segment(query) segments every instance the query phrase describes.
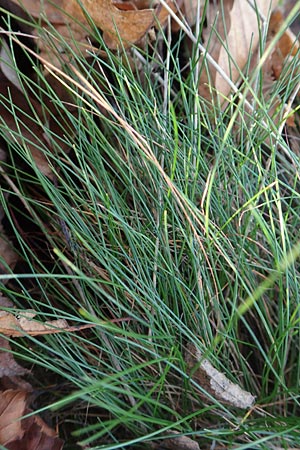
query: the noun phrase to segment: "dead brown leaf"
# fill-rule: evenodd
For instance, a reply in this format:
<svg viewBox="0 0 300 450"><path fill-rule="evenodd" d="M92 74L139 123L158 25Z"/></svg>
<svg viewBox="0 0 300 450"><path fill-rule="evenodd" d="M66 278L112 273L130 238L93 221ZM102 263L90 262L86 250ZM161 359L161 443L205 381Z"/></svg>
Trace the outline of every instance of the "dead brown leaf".
<svg viewBox="0 0 300 450"><path fill-rule="evenodd" d="M210 394L218 399L220 402L244 409L249 408L254 405L255 398L252 394L244 390L238 385L230 381L226 376L216 369L213 366L206 358L204 358L200 350L196 348L193 344L189 343L187 347L186 360L188 368L191 370L196 366L198 367L193 374L193 378Z"/></svg>
<svg viewBox="0 0 300 450"><path fill-rule="evenodd" d="M21 366L15 361L10 348L9 342L2 337L0 337L0 378L5 377L3 376L10 377L15 377L24 375L28 373L29 371Z"/></svg>
<svg viewBox="0 0 300 450"><path fill-rule="evenodd" d="M169 434L174 434L174 437L165 439L164 440L159 442L160 443L154 443L154 448L162 448L166 450L200 450L199 444L188 436L181 436L178 432L169 430Z"/></svg>
<svg viewBox="0 0 300 450"><path fill-rule="evenodd" d="M279 78L281 74L287 58L297 57L297 55L299 48L299 42L296 37L290 29L287 29L280 38L277 42L274 48L270 57L270 68L271 74L275 80ZM272 14L270 18L269 28L268 35L268 41L271 45L273 39L276 35L280 29L284 22L284 16L280 10L275 10Z"/></svg>
<svg viewBox="0 0 300 450"><path fill-rule="evenodd" d="M42 147L51 153L52 145L47 138L46 127L42 121L39 123L36 118L44 118L45 122L50 129L54 139L58 141L59 147L62 151L69 152L69 147L60 138L66 131L67 125L62 126L65 122L61 120L62 112L59 112L60 116L56 121L57 111L54 102L49 101L45 94L42 101L45 106L43 110L42 104L35 99L29 92L24 92L19 83L17 74L11 63L13 59L8 46L3 42L0 57L1 59L0 68L0 94L2 100L0 104L1 127L3 132L6 136L8 142L14 143L25 144L31 153L33 161L41 172L50 179L53 179L53 173ZM70 102L70 96L58 81L48 77L47 80L48 85L55 90L61 101ZM71 137L74 132L70 125L68 132ZM71 105L68 110L73 113ZM0 246L0 255L3 254ZM47 86L45 86L45 92L47 92ZM41 82L41 93L43 87Z"/></svg>
<svg viewBox="0 0 300 450"><path fill-rule="evenodd" d="M37 336L39 335L78 331L84 329L93 327L93 324L89 324L73 327L68 325L67 321L63 319L41 322L37 320L33 320L37 313L32 310L24 310L17 316L7 311L0 311L0 333L9 336L18 337L26 335Z"/></svg>
<svg viewBox="0 0 300 450"><path fill-rule="evenodd" d="M25 392L31 392L32 388L31 384L21 378L30 373L30 371L19 365L15 360L9 343L7 339L0 337L0 390L4 390L13 389L21 390Z"/></svg>
<svg viewBox="0 0 300 450"><path fill-rule="evenodd" d="M91 17L95 25L103 31L103 36L105 43L112 49L116 49L120 44L120 40L125 48L140 40L154 24L154 15L155 11L153 9L131 10L118 9L110 0L99 0L95 1L83 0L80 3L75 0L50 1L36 2L33 0L24 0L20 2L17 0L12 0L12 2L23 7L34 18L45 18L45 22L48 21L52 23L63 37L70 41L70 37L74 36L78 44L87 45L86 37L89 26L88 17ZM161 6L157 6L157 12L161 10Z"/></svg>
<svg viewBox="0 0 300 450"><path fill-rule="evenodd" d="M103 37L106 43L111 49L116 48L120 45L120 39L126 48L141 39L147 32L154 23L154 11L151 9L132 11L123 11L116 8L110 0L100 0L92 2L88 0L82 0L81 3L86 11L93 20L96 26L100 28L103 32ZM75 0L63 0L63 9L74 18L82 23L87 23L86 16L78 2Z"/></svg>
<svg viewBox="0 0 300 450"><path fill-rule="evenodd" d="M17 391L9 390L0 392L0 444L5 445L14 439L19 439L23 437L24 433L22 429L21 421L17 420L24 414L26 407L26 399L27 393L22 391Z"/></svg>
<svg viewBox="0 0 300 450"><path fill-rule="evenodd" d="M39 148L43 144L47 146L43 133L42 127L38 125L32 116L32 109L33 107L39 116L43 117L40 106L32 97L30 100L30 106L23 93L0 72L0 94L2 98L0 105L0 115L5 126L2 127L3 132L11 143L19 142L21 145L24 141L31 152L32 157L40 171L45 175L51 178L53 176L52 171L44 154ZM11 104L15 105L13 113ZM7 99L5 107L4 104L5 98Z"/></svg>
<svg viewBox="0 0 300 450"><path fill-rule="evenodd" d="M273 47L269 57L268 58L262 68L262 75L263 83L262 90L265 103L272 97L272 103L269 108L268 114L276 125L282 127L282 121L285 116L285 123L290 126L295 126L294 114L290 114L290 109L282 101L279 95L275 96L272 96L272 91L275 81L279 79L284 70L284 76L287 80L292 65L288 65L294 57L299 58L297 54L299 47L299 43L290 29L286 29L274 47L272 41L285 21L283 15L280 10L276 10L271 14L267 39L267 46L272 45ZM299 67L292 75L293 77L299 75ZM255 66L255 59L251 63L251 71ZM268 137L267 137L264 142L269 145L270 141Z"/></svg>
<svg viewBox="0 0 300 450"><path fill-rule="evenodd" d="M227 76L236 84L240 78L240 75L249 59L249 54L254 55L258 47L261 23L259 21L255 9L251 7L250 3L240 0L224 0L222 3L222 11L220 2L210 6L208 13L208 26L203 36L206 49ZM222 104L232 90L228 83L220 73L213 67L209 65L209 75L203 71L199 86L199 91L202 96L211 99L211 87L216 90ZM259 12L266 17L270 7L274 8L279 1L263 0L257 0L256 5Z"/></svg>
<svg viewBox="0 0 300 450"><path fill-rule="evenodd" d="M157 30L161 27L163 28L167 22L168 16L169 16L169 12L164 6L160 5L156 7L155 14L155 18L154 25ZM171 10L175 12L179 9L178 8L182 2L179 0L175 2L172 0L166 0L166 3Z"/></svg>
<svg viewBox="0 0 300 450"><path fill-rule="evenodd" d="M22 417L32 411L28 408L28 393L21 390L11 390L0 391L0 444L5 445L8 450L61 450L63 446L63 441L58 438L54 430L47 426L43 420L36 414L22 420Z"/></svg>

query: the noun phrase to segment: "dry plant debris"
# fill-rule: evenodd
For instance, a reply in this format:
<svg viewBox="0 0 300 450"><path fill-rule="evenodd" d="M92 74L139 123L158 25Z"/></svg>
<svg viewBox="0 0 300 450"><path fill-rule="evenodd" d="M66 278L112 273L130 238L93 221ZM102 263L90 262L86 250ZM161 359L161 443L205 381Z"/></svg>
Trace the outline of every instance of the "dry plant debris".
<svg viewBox="0 0 300 450"><path fill-rule="evenodd" d="M110 0L82 1L80 6L76 0L59 2L24 0L0 0L4 7L28 21L32 22L31 28L20 23L20 29L35 36L40 58L43 63L49 62L60 68L63 62L69 63L70 57L62 42L68 42L73 51L92 49L91 41L86 37L92 33L89 24L90 17L103 34L104 39L109 48L115 49L121 44L125 49L136 43L143 46L143 40L150 30L159 25L163 28L169 14L183 16L190 27L195 24L198 5L196 1L164 2L165 8L158 2L151 10L149 0L136 0L115 3ZM263 91L266 99L269 97L274 81L278 79L288 58L297 58L299 43L290 29L286 30L274 46L272 40L284 22L281 10L276 9L279 0L272 1L258 0L255 9L250 3L243 0L225 0L221 2L210 2L206 12L207 25L203 30L202 40L205 51L203 57L208 54L214 62L213 66L208 60L206 70L202 70L199 82L199 94L210 102L216 96L225 108L230 98L233 85L237 91L246 64L250 67L250 71L256 67L260 60L259 49L259 39L266 26L269 11L273 11L268 25L267 46L271 45L272 50L262 66L263 78ZM29 103L33 105L38 117L43 117L41 107L28 92L28 101L21 92L18 77L12 68L10 50L3 40L0 56L0 95L12 100L16 107L14 111L10 111L10 101L5 108L1 103L0 110L1 117L11 131L9 137L12 141L19 140L17 133L20 129L34 160L41 173L51 178L53 175L45 154L37 149L41 144L52 151L44 131L43 123L37 123L33 116ZM293 115L289 115L289 108L281 104L281 100L277 96L270 107L270 114L273 115L282 108L286 108L289 126L294 124ZM53 88L62 95L67 95L56 80ZM251 95L247 92L246 97L247 105L251 103ZM43 22L43 27L35 27L34 21ZM173 20L173 29L178 29L179 25ZM56 128L55 133L60 136L62 131ZM51 27L58 32L54 37ZM60 52L59 58L56 51Z"/></svg>
<svg viewBox="0 0 300 450"><path fill-rule="evenodd" d="M159 443L153 444L154 449L159 448L157 449L162 448L165 450L171 450L175 449L186 450L200 450L199 444L194 440L191 438L187 436L180 436L178 432L174 431L169 431L168 434L172 434L175 436L173 437L164 439L163 441Z"/></svg>
<svg viewBox="0 0 300 450"><path fill-rule="evenodd" d="M63 446L63 441L57 437L57 432L49 427L39 416L34 414L26 418L22 417L28 414L33 412L29 407L30 401L30 394L33 389L29 383L24 381L21 377L28 374L28 370L20 366L14 359L11 352L11 348L7 340L0 338L0 437L0 445L5 447L8 450L20 449L25 450L60 450Z"/></svg>
<svg viewBox="0 0 300 450"><path fill-rule="evenodd" d="M37 415L33 415L23 419L22 417L32 412L29 408L30 398L29 394L33 389L31 385L20 378L30 372L21 366L14 359L9 342L2 337L0 339L0 444L5 445L8 450L21 448L25 450L60 450L63 446L63 441L57 437L57 433L53 430ZM11 337L17 337L29 335L37 336L47 334L51 334L59 332L78 331L84 328L90 328L90 324L77 327L70 327L67 322L63 319L54 320L43 323L33 319L37 314L33 311L23 311L17 316L7 310L14 310L12 303L2 295L0 298L0 308L5 310L0 311L0 333L5 336Z"/></svg>
<svg viewBox="0 0 300 450"><path fill-rule="evenodd" d="M0 94L2 98L7 98L7 105L2 101L0 105L0 115L3 121L6 125L4 131L7 136L7 139L13 143L17 141L17 142L21 143L21 139L19 133L20 130L23 137L31 153L32 157L40 171L46 176L51 177L52 175L52 171L47 160L44 153L38 149L41 144L47 145L42 127L37 124L34 120L31 107L22 92L10 80L15 80L15 76L13 73L10 79L7 79L3 72L0 72ZM30 98L31 105L33 105L37 113L40 113L40 117L42 117L40 105L32 98ZM7 69L5 74L8 75L14 71ZM11 100L15 106L15 110L12 110L11 105Z"/></svg>
<svg viewBox="0 0 300 450"><path fill-rule="evenodd" d="M24 391L16 389L9 389L4 391L0 391L0 444L4 446L9 450L19 449L26 450L61 450L63 446L63 441L56 436L56 432L47 426L45 422L37 415L32 415L24 419L19 419L32 412L28 406L28 393Z"/></svg>
<svg viewBox="0 0 300 450"><path fill-rule="evenodd" d="M6 311L0 311L0 333L9 336L18 337L26 335L35 336L58 333L80 331L80 330L93 327L92 324L83 325L75 327L69 326L66 320L62 319L47 321L43 323L33 319L38 314L31 310L26 310L19 312L18 316Z"/></svg>
<svg viewBox="0 0 300 450"><path fill-rule="evenodd" d="M121 43L126 48L142 39L148 31L159 23L163 26L168 14L164 11L159 1L154 8L150 8L151 1L147 2L134 1L122 3L114 3L110 0L104 0L92 1L84 0L79 3L75 0L49 1L37 2L33 0L26 0L23 2L16 0L10 0L18 6L22 5L25 12L36 19L44 18L57 28L57 30L67 41L71 42L71 37L76 39L77 43L87 46L86 36L90 17L97 27L102 30L104 40L109 48L114 49L118 47Z"/></svg>
<svg viewBox="0 0 300 450"><path fill-rule="evenodd" d="M13 378L25 375L29 372L28 370L18 364L15 360L11 352L11 348L8 341L4 337L0 337L0 378L5 377Z"/></svg>
<svg viewBox="0 0 300 450"><path fill-rule="evenodd" d="M264 29L266 29L267 18L269 11L273 11L268 27L267 40L269 45L273 46L270 55L263 64L264 77L267 84L270 78L274 80L279 78L286 57L296 56L299 45L296 37L290 29L286 30L274 46L272 43L272 39L283 23L283 16L281 11L276 8L278 1L257 0L256 5L257 11L250 3L243 0L223 1L224 14L222 15L219 2L211 3L207 15L208 24L203 36L205 50L209 53L221 71L208 63L208 70L202 72L199 85L199 92L205 98L210 100L213 94L217 95L221 104L227 105L229 96L232 90L224 74L237 86L241 80L247 63L253 69L259 64L261 56L259 52L259 43Z"/></svg>
<svg viewBox="0 0 300 450"><path fill-rule="evenodd" d="M190 371L196 366L198 367L191 377L195 380L210 394L224 404L228 404L238 408L245 409L250 408L254 405L255 398L252 394L244 390L238 385L232 382L222 373L213 367L213 366L193 344L189 343L187 346L186 361L188 367Z"/></svg>

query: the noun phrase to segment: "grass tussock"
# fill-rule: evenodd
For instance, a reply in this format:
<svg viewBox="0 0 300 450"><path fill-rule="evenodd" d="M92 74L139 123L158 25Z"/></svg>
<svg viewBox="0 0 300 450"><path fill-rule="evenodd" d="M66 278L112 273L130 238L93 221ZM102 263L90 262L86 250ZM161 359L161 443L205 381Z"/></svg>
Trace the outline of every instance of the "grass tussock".
<svg viewBox="0 0 300 450"><path fill-rule="evenodd" d="M31 117L22 118L10 98L2 96L0 100L12 113L20 129L31 124L43 130L44 141L34 142L22 132L9 130L2 119L0 130L7 154L0 194L5 216L6 231L20 257L14 273L2 275L1 292L12 300L18 309L33 308L42 321L65 317L70 324L92 323L98 326L78 333L66 333L12 340L14 357L32 369L34 385L47 392L40 400L40 411L48 410L57 421L67 448L75 448L75 442L92 449L151 448L175 432L195 438L201 448L269 449L299 446L299 313L300 309L299 268L300 238L299 153L292 149L276 118L271 114L257 82L255 114L236 96L225 110L202 99L196 90L199 71L197 50L186 57L187 67L182 71L182 56L186 33L180 32L173 42L162 36L161 46L120 56L105 49L106 58L90 50L88 56L72 50L72 62L59 69L48 64L46 69L27 51L35 73L29 76L15 66L28 106L34 98L41 106L41 116L31 108ZM185 354L188 343L193 343L212 364L230 380L257 396L254 410L244 411L219 401L189 374ZM295 57L274 85L272 95L287 100L299 82L298 61ZM54 176L45 176L32 156L33 145L46 157ZM101 36L94 36L103 50Z"/></svg>

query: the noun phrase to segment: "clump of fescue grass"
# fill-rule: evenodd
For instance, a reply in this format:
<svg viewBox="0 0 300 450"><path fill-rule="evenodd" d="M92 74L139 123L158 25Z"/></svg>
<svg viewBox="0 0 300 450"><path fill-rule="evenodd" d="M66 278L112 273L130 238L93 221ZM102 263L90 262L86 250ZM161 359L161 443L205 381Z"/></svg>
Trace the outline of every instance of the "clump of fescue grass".
<svg viewBox="0 0 300 450"><path fill-rule="evenodd" d="M72 65L64 65L60 71L48 64L47 68L57 82L66 85L73 108L58 95L39 65L35 66L35 81L16 69L24 87L47 105L52 102L52 120L60 123L61 131L57 136L43 118L32 117L42 127L50 145L39 148L47 157L55 175L52 180L44 176L30 155L26 140L8 142L9 160L3 167L12 183L2 188L1 198L22 263L18 266L23 273L11 275L13 283L1 287L19 308L32 307L42 321L65 317L71 324L92 323L98 325L88 331L14 340L14 355L30 363L38 379L45 371L47 382L55 374L58 385L43 409L54 409L65 438L72 429L71 447L77 441L92 448L143 448L176 432L196 439L202 448L273 448L299 445L298 421L299 409L299 212L299 156L293 153L268 115L267 106L252 115L233 106L224 112L215 104L211 123L212 107L197 95L196 53L190 56L190 75L183 77L178 56L184 37L182 33L174 44L164 37L165 60L154 50L135 59L136 66L106 49L106 59L91 51L87 63L81 54L73 54ZM257 397L257 406L249 413L221 403L190 378L185 361L185 349L188 342L194 343L219 371ZM299 80L296 57L284 83L291 93ZM234 128L231 113L241 117L239 128ZM274 88L274 94L284 89L280 79ZM3 138L8 140L5 128Z"/></svg>

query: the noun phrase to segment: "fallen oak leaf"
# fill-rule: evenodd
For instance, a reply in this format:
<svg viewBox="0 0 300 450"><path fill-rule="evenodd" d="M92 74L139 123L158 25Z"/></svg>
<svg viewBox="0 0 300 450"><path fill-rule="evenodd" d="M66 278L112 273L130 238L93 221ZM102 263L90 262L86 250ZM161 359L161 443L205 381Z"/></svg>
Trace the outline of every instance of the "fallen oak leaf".
<svg viewBox="0 0 300 450"><path fill-rule="evenodd" d="M35 19L43 19L53 25L61 25L66 27L62 29L64 37L75 35L77 41L82 42L86 41L86 28L89 28L89 16L95 25L103 31L103 38L109 48L114 49L120 46L120 42L126 48L140 40L154 24L154 9L134 10L129 10L125 11L117 8L110 0L83 0L79 2L76 0L49 1L37 2L33 0L10 0L15 4L22 7L27 13ZM162 6L158 5L157 8L158 13Z"/></svg>
<svg viewBox="0 0 300 450"><path fill-rule="evenodd" d="M24 433L22 429L21 421L17 420L24 414L26 407L26 398L27 394L25 391L13 390L9 390L0 392L0 443L4 445L8 443L17 436L18 439L23 437Z"/></svg>
<svg viewBox="0 0 300 450"><path fill-rule="evenodd" d="M39 450L61 450L63 446L63 441L57 437L56 432L52 429L37 415L31 415L23 419L23 416L30 414L32 410L28 408L28 393L24 391L16 389L9 389L4 391L0 391L0 446L4 445L9 450Z"/></svg>
<svg viewBox="0 0 300 450"><path fill-rule="evenodd" d="M34 0L5 0L4 6L7 11L19 19L18 24L22 32L20 38L24 32L36 43L42 57L51 61L55 61L56 65L60 66L63 60L68 61L64 54L67 46L76 52L80 48L82 52L94 50L92 44L88 43L86 37L89 34L82 24L76 22L62 10L58 1L48 1L38 2ZM43 24L43 27L35 27L35 22L39 24ZM25 20L28 25L23 27ZM61 53L60 58L57 53Z"/></svg>
<svg viewBox="0 0 300 450"><path fill-rule="evenodd" d="M16 388L26 391L31 391L32 388L30 384L21 379L20 376L30 373L29 370L24 368L18 364L15 360L8 340L3 337L0 337L0 370L1 386L2 390L10 388ZM14 306L10 300L3 296L0 291L0 307L5 308L11 308Z"/></svg>
<svg viewBox="0 0 300 450"><path fill-rule="evenodd" d="M100 28L103 32L103 38L109 48L114 49L118 47L121 41L125 48L139 41L144 36L154 23L154 9L124 11L119 9L109 0L83 0L79 3L75 0L63 0L63 9L72 17L82 23L88 23L85 11L91 18L96 26Z"/></svg>
<svg viewBox="0 0 300 450"><path fill-rule="evenodd" d="M224 0L222 3L222 11L220 2L215 6L210 5L211 13L208 19L209 25L203 34L204 44L208 53L212 57L222 70L225 75L234 83L238 82L245 67L249 59L249 53L254 56L259 44L261 23L257 11L259 12L262 17L267 17L270 7L275 8L279 0L257 0L255 8L249 3L242 0ZM225 77L209 63L209 75L203 71L200 78L199 89L200 94L207 99L211 99L211 87L215 90L220 99L220 102L225 106L228 95L231 91L231 87Z"/></svg>
<svg viewBox="0 0 300 450"><path fill-rule="evenodd" d="M153 1L153 2L146 0L132 0L134 1L126 2L122 3L113 1L113 5L119 10L126 11L138 11L146 9L151 9L155 12L155 20L153 26L158 29L166 24L167 19L170 14L168 10L158 1ZM175 4L173 0L166 0L167 6L174 12L178 11L179 7L183 0L177 0Z"/></svg>
<svg viewBox="0 0 300 450"><path fill-rule="evenodd" d="M0 311L0 333L1 333L7 336L18 337L23 337L27 335L34 336L67 332L76 332L85 329L91 328L97 326L94 324L88 324L76 326L69 326L66 320L61 319L43 322L33 319L37 314L31 310L26 310L18 317L11 313L6 311Z"/></svg>
<svg viewBox="0 0 300 450"><path fill-rule="evenodd" d="M169 15L170 15L169 11L164 5L160 4L160 8L159 6L155 11L155 21L154 25L156 29L158 29L166 24ZM181 3L181 0L176 1L178 2L173 2L173 0L166 0L166 5L175 13L177 12Z"/></svg>
<svg viewBox="0 0 300 450"><path fill-rule="evenodd" d="M63 447L63 440L58 437L56 432L47 425L38 415L34 415L32 420L24 419L24 426L26 430L22 440L15 441L9 444L9 450L18 450L22 448L22 450L61 450ZM28 412L32 412L29 409ZM20 447L21 443L22 447Z"/></svg>
<svg viewBox="0 0 300 450"><path fill-rule="evenodd" d="M255 8L243 0L234 0L232 9L230 12L230 28L226 38L228 49L222 45L219 57L219 62L227 74L231 76L231 79L235 82L240 78L240 71L244 69L249 59L249 53L254 53L258 46L260 37L258 15L257 10L262 17L267 17L270 7L274 8L278 2L277 0L273 1L257 0ZM226 82L227 90L224 84L224 80L218 72L216 74L215 86L218 92L222 92L226 97L231 89ZM229 49L230 56L227 54Z"/></svg>
<svg viewBox="0 0 300 450"><path fill-rule="evenodd" d="M3 39L0 55L0 85L0 128L6 138L8 144L26 146L29 151L26 154L25 160L30 166L35 167L46 176L53 180L54 175L51 166L51 158L56 143L62 152L68 152L70 148L68 143L62 137L67 134L70 136L75 133L70 121L61 120L64 116L63 112L59 111L54 102L49 100L45 94L42 98L36 99L30 90L20 86L16 81L18 81L17 69L13 65L12 61L16 58L16 54L11 54L9 48ZM61 102L70 102L70 98L66 91L61 88L61 84L53 85L52 80L47 79L44 84L46 92L48 83L54 89ZM29 52L35 57L35 53L17 38L14 34L10 34L10 37L17 46ZM69 106L68 111L75 114L75 109ZM1 58L3 53L6 58ZM50 134L53 139L48 139ZM41 82L41 92L43 86Z"/></svg>
<svg viewBox="0 0 300 450"><path fill-rule="evenodd" d="M280 10L275 10L270 17L268 32L266 42L266 51L271 46L271 50L261 69L261 93L263 97L265 105L268 105L268 115L281 133L285 124L291 127L295 127L295 115L292 108L293 100L293 93L285 104L282 99L286 95L274 95L274 88L276 81L283 75L283 82L288 84L288 80L299 76L299 64L296 64L299 60L299 42L296 37L288 27L285 31L280 31L284 23L284 18ZM268 132L266 130L262 135L265 145L271 145L272 141ZM253 73L257 65L257 58L255 57L250 61L249 73ZM235 123L236 130L242 130L240 121L245 121L245 117L239 117ZM249 91L246 98L251 102L252 95ZM277 40L277 33L282 33ZM292 62L294 58L298 58L295 62Z"/></svg>
<svg viewBox="0 0 300 450"><path fill-rule="evenodd" d="M31 106L26 98L25 94L20 91L17 87L9 81L1 71L0 73L0 96L1 100L0 105L0 128L9 143L15 144L16 142L20 145L26 144L37 167L45 176L52 178L53 174L44 152L40 149L41 145L48 147L47 143L44 138L42 124L38 124L32 114L31 108L34 107L35 111L42 117L41 107L35 99L30 98Z"/></svg>

